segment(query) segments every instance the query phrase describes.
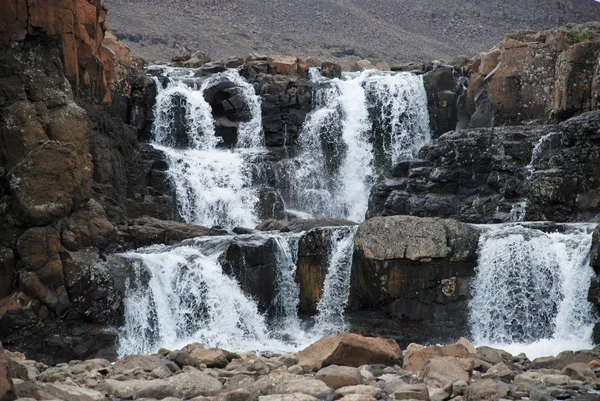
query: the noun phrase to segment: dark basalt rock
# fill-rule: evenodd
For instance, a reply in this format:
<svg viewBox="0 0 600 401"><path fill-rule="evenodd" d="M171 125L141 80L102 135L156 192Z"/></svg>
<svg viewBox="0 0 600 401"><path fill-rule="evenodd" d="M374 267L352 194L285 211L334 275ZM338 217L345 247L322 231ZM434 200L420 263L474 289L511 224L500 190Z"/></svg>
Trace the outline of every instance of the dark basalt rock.
<svg viewBox="0 0 600 401"><path fill-rule="evenodd" d="M468 302L470 279L474 276L477 259L476 253L479 235L476 230L465 224L452 220L428 219L405 216L376 217L366 221L359 226L355 239L355 247L352 267L350 304L351 314L370 311L372 319L381 319L385 316L393 321L390 326L406 324L401 331L411 331L415 325L429 338L461 336L468 332Z"/></svg>

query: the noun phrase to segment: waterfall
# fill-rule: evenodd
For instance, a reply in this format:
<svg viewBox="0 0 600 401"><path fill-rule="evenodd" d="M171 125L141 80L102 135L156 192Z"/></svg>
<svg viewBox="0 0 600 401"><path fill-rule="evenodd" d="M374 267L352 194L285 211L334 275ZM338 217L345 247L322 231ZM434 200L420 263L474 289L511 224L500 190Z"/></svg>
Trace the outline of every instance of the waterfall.
<svg viewBox="0 0 600 401"><path fill-rule="evenodd" d="M166 154L169 164L169 173L175 188L179 215L187 223L209 226L253 226L258 223L257 206L259 199L257 191L252 182L252 162L256 154L265 151L261 122L260 99L255 93L253 86L247 83L234 69L205 78L192 78L188 75L170 76L166 89L157 81L158 92L155 107L154 146ZM211 107L205 99L205 92L221 82L228 82L238 88L251 117L249 121L239 123L237 141L234 149L222 149L218 147L223 140L215 135L215 124Z"/></svg>
<svg viewBox="0 0 600 401"><path fill-rule="evenodd" d="M276 245L275 250L278 291L274 300L277 308L276 315L271 322L259 311L256 301L243 292L238 282L223 273L219 259L235 237L228 236L193 239L176 246L154 246L122 255L131 262L131 273L126 285L125 308L125 324L120 330L120 354L151 353L162 347L176 349L192 342L199 342L209 347L218 347L240 351L259 351L282 352L300 350L315 341L322 335L344 329L344 310L348 301L352 248L356 227L340 227L331 230L332 248L329 257L323 295L318 307L318 313L313 327L302 323L298 317L299 287L295 280L298 245L301 234L279 233L260 234L261 238L273 239Z"/></svg>
<svg viewBox="0 0 600 401"><path fill-rule="evenodd" d="M470 323L474 341L480 345L487 344L515 353L526 352L530 358L559 352L565 349L580 349L592 347L591 337L595 315L592 304L587 301L587 293L593 273L589 263L589 251L591 240L591 228L583 225L572 225L564 232L545 233L539 229L510 225L483 226L479 244L479 260L475 278L472 283L472 298L470 302Z"/></svg>
<svg viewBox="0 0 600 401"><path fill-rule="evenodd" d="M341 329L346 329L345 318L345 310L348 302L350 287L350 278L355 235L358 227L352 226L333 229L330 234L331 238L332 248L328 257L327 272L323 288L322 296L317 306L317 314L314 319L316 331L323 335L329 335Z"/></svg>
<svg viewBox="0 0 600 401"><path fill-rule="evenodd" d="M314 87L314 109L306 119L299 140L300 151L298 156L288 164L291 179L289 207L317 217L338 217L361 222L367 210L369 193L374 182L389 169L392 163L411 157L429 140L429 123L426 94L421 77L407 73L394 74L372 70L356 74L345 74L342 79L327 80L312 70L311 77ZM379 154L386 162L378 161Z"/></svg>

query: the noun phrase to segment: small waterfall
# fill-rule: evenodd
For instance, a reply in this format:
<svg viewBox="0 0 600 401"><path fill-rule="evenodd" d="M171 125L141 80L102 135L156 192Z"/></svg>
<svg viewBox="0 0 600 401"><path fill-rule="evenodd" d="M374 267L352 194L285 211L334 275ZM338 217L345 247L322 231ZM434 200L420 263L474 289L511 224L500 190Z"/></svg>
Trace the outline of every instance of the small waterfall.
<svg viewBox="0 0 600 401"><path fill-rule="evenodd" d="M343 79L327 80L313 70L310 75L316 88L314 95L315 108L305 121L299 140L300 153L287 167L291 170L290 199L288 207L306 212L316 217L338 217L358 221L364 220L370 190L375 181L395 162L413 156L429 139L429 124L426 95L421 77L406 73L391 74L373 70L355 74L346 74ZM376 155L383 155L385 163L377 163Z"/></svg>
<svg viewBox="0 0 600 401"><path fill-rule="evenodd" d="M155 108L154 136L156 148L162 150L169 160L169 172L175 187L179 215L185 222L207 226L255 226L258 222L257 212L258 194L252 182L252 162L256 154L265 151L261 122L260 98L255 94L253 86L247 83L234 69L205 78L192 78L188 75L171 77L165 89L157 79L158 93ZM222 82L228 82L239 89L251 117L249 121L239 123L237 142L234 149L221 149L217 147L222 141L215 133L215 125L211 107L204 97L206 91Z"/></svg>
<svg viewBox="0 0 600 401"><path fill-rule="evenodd" d="M345 310L348 302L350 287L350 278L354 243L354 239L358 226L333 229L331 232L331 241L333 245L328 258L327 274L324 283L322 296L317 306L317 314L314 319L315 321L315 330L322 335L329 335L337 331L346 329L345 318Z"/></svg>
<svg viewBox="0 0 600 401"><path fill-rule="evenodd" d="M500 225L496 226L482 226L479 249L479 260L476 276L472 283L472 298L470 304L470 325L475 342L480 345L487 344L518 353L525 351L530 358L559 352L565 349L592 348L591 336L595 315L592 304L587 301L587 293L593 273L589 265L589 251L591 240L591 228L583 226L573 226L563 233L546 233L537 229L524 227L520 225Z"/></svg>
<svg viewBox="0 0 600 401"><path fill-rule="evenodd" d="M344 328L344 310L348 300L353 238L357 227L332 228L332 248L328 261L328 272L314 325L303 324L298 317L299 287L295 280L298 245L301 234L268 233L263 236L275 241L278 292L274 300L277 310L276 316L270 321L260 313L256 302L243 292L238 282L224 274L219 261L222 254L226 251L234 236L204 238L189 240L177 246L155 246L123 254L132 264L131 276L126 284L125 315L126 324L120 330L120 354L151 353L162 347L174 349L191 342L200 342L206 346L245 351L261 351L282 352L300 350L315 341L321 336Z"/></svg>

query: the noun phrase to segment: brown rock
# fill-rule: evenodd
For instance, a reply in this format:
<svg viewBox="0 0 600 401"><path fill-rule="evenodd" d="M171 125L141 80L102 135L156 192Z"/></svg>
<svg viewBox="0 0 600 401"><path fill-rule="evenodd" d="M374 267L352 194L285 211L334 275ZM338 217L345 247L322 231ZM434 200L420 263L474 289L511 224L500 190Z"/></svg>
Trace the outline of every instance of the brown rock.
<svg viewBox="0 0 600 401"><path fill-rule="evenodd" d="M116 229L108 220L103 207L95 199L91 199L85 205L74 213L65 221L65 225L61 234L63 244L69 251L76 251L82 248L93 246L101 249L105 247L110 243L115 241L117 237Z"/></svg>
<svg viewBox="0 0 600 401"><path fill-rule="evenodd" d="M206 364L208 368L223 368L228 365L228 361L226 355L222 350L218 349L198 349L191 351L190 355L198 360L200 364Z"/></svg>
<svg viewBox="0 0 600 401"><path fill-rule="evenodd" d="M129 221L128 227L121 227L121 232L119 233L122 237L124 242L133 247L139 247L162 243L163 244L171 244L182 241L185 239L203 236L212 234L210 229L200 226L193 225L172 221L167 221L149 217L143 217Z"/></svg>
<svg viewBox="0 0 600 401"><path fill-rule="evenodd" d="M333 365L331 365L319 370L315 376L315 379L321 380L330 387L336 390L342 387L359 385L363 383L363 379L358 369L354 367Z"/></svg>
<svg viewBox="0 0 600 401"><path fill-rule="evenodd" d="M37 271L48 264L60 263L59 253L61 244L59 233L51 226L45 226L43 227L33 227L26 231L19 239L17 243L17 250L26 270L31 271Z"/></svg>
<svg viewBox="0 0 600 401"><path fill-rule="evenodd" d="M297 74L298 70L298 60L296 57L288 56L273 56L268 58L269 67L272 72L276 74L293 75Z"/></svg>
<svg viewBox="0 0 600 401"><path fill-rule="evenodd" d="M6 297L12 292L13 286L13 281L16 261L14 253L12 249L0 246L0 298Z"/></svg>
<svg viewBox="0 0 600 401"><path fill-rule="evenodd" d="M475 346L467 339L461 336L457 342L457 343L462 345L466 348L468 352L472 354L476 354L477 352L477 350Z"/></svg>
<svg viewBox="0 0 600 401"><path fill-rule="evenodd" d="M129 355L118 360L113 367L115 373L122 373L132 369L139 368L147 372L154 372L152 371L160 372L161 376L166 377L171 374L168 368L159 357L152 355Z"/></svg>
<svg viewBox="0 0 600 401"><path fill-rule="evenodd" d="M8 106L4 112L6 121L11 121L10 126L6 127L0 139L0 150L6 161L5 168L10 169L28 152L38 145L47 138L46 134L37 118L37 114L33 104L27 101L19 101Z"/></svg>
<svg viewBox="0 0 600 401"><path fill-rule="evenodd" d="M429 401L430 397L429 392L427 385L423 384L402 384L395 389L394 394L394 400L412 400Z"/></svg>
<svg viewBox="0 0 600 401"><path fill-rule="evenodd" d="M77 147L70 143L60 143L53 141L47 141L27 154L25 158L14 167L10 175L10 186L13 197L13 209L27 224L40 225L47 224L68 214L90 199L91 195L92 169L91 158L89 154L77 154Z"/></svg>
<svg viewBox="0 0 600 401"><path fill-rule="evenodd" d="M403 368L412 371L418 371L430 360L437 357L446 357L469 358L471 355L465 346L461 344L452 344L454 345L442 346L436 346L426 347L418 350L406 352L403 362Z"/></svg>
<svg viewBox="0 0 600 401"><path fill-rule="evenodd" d="M506 398L506 397L510 390L510 387L507 383L499 382L489 379L473 382L468 388L466 397L468 401L481 400L493 400Z"/></svg>
<svg viewBox="0 0 600 401"><path fill-rule="evenodd" d="M299 353L298 356L299 363L305 371L313 371L329 365L337 365L358 367L367 364L381 364L390 365L399 364L402 358L400 348L396 342L382 338L364 337L356 334L341 332L330 336L324 337Z"/></svg>
<svg viewBox="0 0 600 401"><path fill-rule="evenodd" d="M430 360L419 370L418 377L419 381L426 383L428 386L435 387L442 389L458 380L469 382L473 368L473 359L460 359L453 356L448 357L437 357Z"/></svg>
<svg viewBox="0 0 600 401"><path fill-rule="evenodd" d="M8 367L8 362L6 357L1 342L0 344L0 401L11 401L17 399L17 397L12 380Z"/></svg>
<svg viewBox="0 0 600 401"><path fill-rule="evenodd" d="M566 366L562 369L561 373L570 377L575 380L590 381L596 379L596 375L592 369L585 363L580 362L578 363L573 363Z"/></svg>
<svg viewBox="0 0 600 401"><path fill-rule="evenodd" d="M495 49L485 54L481 59L481 62L478 69L478 72L483 75L486 76L492 72L496 67L499 63L502 52L500 49Z"/></svg>
<svg viewBox="0 0 600 401"><path fill-rule="evenodd" d="M321 71L322 75L328 78L332 79L341 77L342 69L340 65L335 63L329 62L323 62L321 65Z"/></svg>

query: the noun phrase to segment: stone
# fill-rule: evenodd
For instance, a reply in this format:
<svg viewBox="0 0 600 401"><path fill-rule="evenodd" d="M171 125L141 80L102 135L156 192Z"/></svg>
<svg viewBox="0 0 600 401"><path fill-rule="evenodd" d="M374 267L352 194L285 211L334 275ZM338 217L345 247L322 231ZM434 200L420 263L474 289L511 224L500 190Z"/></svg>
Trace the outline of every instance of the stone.
<svg viewBox="0 0 600 401"><path fill-rule="evenodd" d="M369 395L363 394L348 394L350 395L346 395L339 399L342 401L376 401L378 400L374 397Z"/></svg>
<svg viewBox="0 0 600 401"><path fill-rule="evenodd" d="M210 235L210 229L203 227L189 224L172 221L166 221L149 217L142 217L130 221L126 227L121 227L121 236L124 242L135 248L157 244L172 244L180 242L186 239Z"/></svg>
<svg viewBox="0 0 600 401"><path fill-rule="evenodd" d="M333 396L334 391L322 381L310 378L302 377L288 373L274 373L264 376L257 380L252 388L262 395L298 393L301 392L317 398L325 398Z"/></svg>
<svg viewBox="0 0 600 401"><path fill-rule="evenodd" d="M315 379L322 381L330 387L336 390L342 387L355 386L363 383L363 379L358 369L353 367L333 365L330 365L319 370L316 374Z"/></svg>
<svg viewBox="0 0 600 401"><path fill-rule="evenodd" d="M285 56L274 56L268 58L269 68L271 73L275 74L294 75L298 73L298 61L297 57Z"/></svg>
<svg viewBox="0 0 600 401"><path fill-rule="evenodd" d="M376 338L364 337L356 334L341 332L330 336L324 337L305 349L298 353L298 357L299 363L305 371L313 371L331 365L337 365L357 367L367 364L379 364L392 365L401 363L401 353L400 348L396 342L380 338Z"/></svg>
<svg viewBox="0 0 600 401"><path fill-rule="evenodd" d="M423 384L404 384L397 387L393 394L394 400L413 400L428 401L430 400L428 388L426 384L422 383Z"/></svg>
<svg viewBox="0 0 600 401"><path fill-rule="evenodd" d="M115 226L108 221L104 208L95 199L90 199L85 205L69 216L61 233L62 242L67 249L71 251L77 251L82 248L94 246L101 249L105 248L111 243L117 242L117 234Z"/></svg>
<svg viewBox="0 0 600 401"><path fill-rule="evenodd" d="M99 387L99 389L113 397L123 399L135 399L147 397L148 398L162 399L168 397L179 397L181 396L176 389L164 380L129 380L121 381L110 379L106 379Z"/></svg>
<svg viewBox="0 0 600 401"><path fill-rule="evenodd" d="M442 346L435 346L427 347L407 352L403 360L403 368L412 371L418 371L430 360L437 357L446 357L469 358L470 354L466 347L461 344L452 344L454 345Z"/></svg>
<svg viewBox="0 0 600 401"><path fill-rule="evenodd" d="M107 398L100 392L92 389L79 387L74 385L68 385L57 383L44 385L44 389L46 393L60 400L69 401L103 401Z"/></svg>
<svg viewBox="0 0 600 401"><path fill-rule="evenodd" d="M502 52L500 49L495 49L485 54L481 59L481 62L479 66L478 72L483 75L487 75L491 73L495 69L499 62Z"/></svg>
<svg viewBox="0 0 600 401"><path fill-rule="evenodd" d="M342 69L342 67L338 64L330 62L323 62L321 65L321 74L326 77L332 79L341 77Z"/></svg>
<svg viewBox="0 0 600 401"><path fill-rule="evenodd" d="M189 353L182 350L176 350L168 353L167 358L172 361L176 363L180 368L187 366L199 367L200 363L199 360L190 355Z"/></svg>
<svg viewBox="0 0 600 401"><path fill-rule="evenodd" d="M251 394L249 390L242 388L238 389L219 394L218 398L217 396L218 401L250 401L255 397Z"/></svg>
<svg viewBox="0 0 600 401"><path fill-rule="evenodd" d="M8 362L1 343L0 344L0 401L11 401L17 399L17 395L13 383L12 378L9 371Z"/></svg>
<svg viewBox="0 0 600 401"><path fill-rule="evenodd" d="M71 143L61 143L53 141L47 141L30 152L11 171L9 180L13 202L13 209L16 214L27 223L35 225L44 225L66 216L91 198L92 171L91 156L87 153L78 155L76 146ZM31 196L32 192L38 195Z"/></svg>
<svg viewBox="0 0 600 401"><path fill-rule="evenodd" d="M205 364L209 368L223 368L228 365L229 362L226 355L222 350L218 349L194 349L190 355L197 360L201 364Z"/></svg>
<svg viewBox="0 0 600 401"><path fill-rule="evenodd" d="M538 385L533 388L529 394L529 399L532 401L552 401L553 399L549 392L544 386Z"/></svg>
<svg viewBox="0 0 600 401"><path fill-rule="evenodd" d="M464 345L468 352L472 354L476 354L477 352L477 350L475 346L467 339L463 337L460 337L456 344L458 344Z"/></svg>
<svg viewBox="0 0 600 401"><path fill-rule="evenodd" d="M276 394L257 397L259 401L315 401L318 399L307 394L299 393L295 393L291 394Z"/></svg>
<svg viewBox="0 0 600 401"><path fill-rule="evenodd" d="M121 374L133 369L140 369L146 372L160 372L161 376L167 377L171 375L170 371L160 358L154 355L128 355L118 360L113 367L115 374Z"/></svg>
<svg viewBox="0 0 600 401"><path fill-rule="evenodd" d="M482 376L483 379L498 379L506 383L510 383L514 378L515 374L505 363L501 362L501 363L495 365L488 369Z"/></svg>
<svg viewBox="0 0 600 401"><path fill-rule="evenodd" d="M506 398L510 390L510 386L507 383L499 382L489 379L476 381L470 384L467 390L466 397L467 401L500 399Z"/></svg>
<svg viewBox="0 0 600 401"><path fill-rule="evenodd" d="M596 375L592 369L585 363L580 362L578 363L573 363L566 366L561 370L561 373L570 377L575 380L581 380L587 382L596 379Z"/></svg>
<svg viewBox="0 0 600 401"><path fill-rule="evenodd" d="M352 65L350 70L356 72L361 71L375 69L375 67L372 63L371 61L364 59L363 60L359 60Z"/></svg>
<svg viewBox="0 0 600 401"><path fill-rule="evenodd" d="M462 380L466 382L470 381L472 371L473 371L473 359L462 359L451 356L449 357L437 357L429 360L418 372L418 380L427 384L428 386L443 389L451 385L454 381Z"/></svg>
<svg viewBox="0 0 600 401"><path fill-rule="evenodd" d="M195 368L189 366L183 367L183 372L167 379L167 382L184 398L190 398L198 396L207 396L216 394L222 387L222 383L215 378Z"/></svg>
<svg viewBox="0 0 600 401"><path fill-rule="evenodd" d="M343 397L347 395L356 394L366 395L371 396L377 399L382 399L386 395L384 391L377 387L370 385L357 385L351 386L343 387L336 389L336 395Z"/></svg>

